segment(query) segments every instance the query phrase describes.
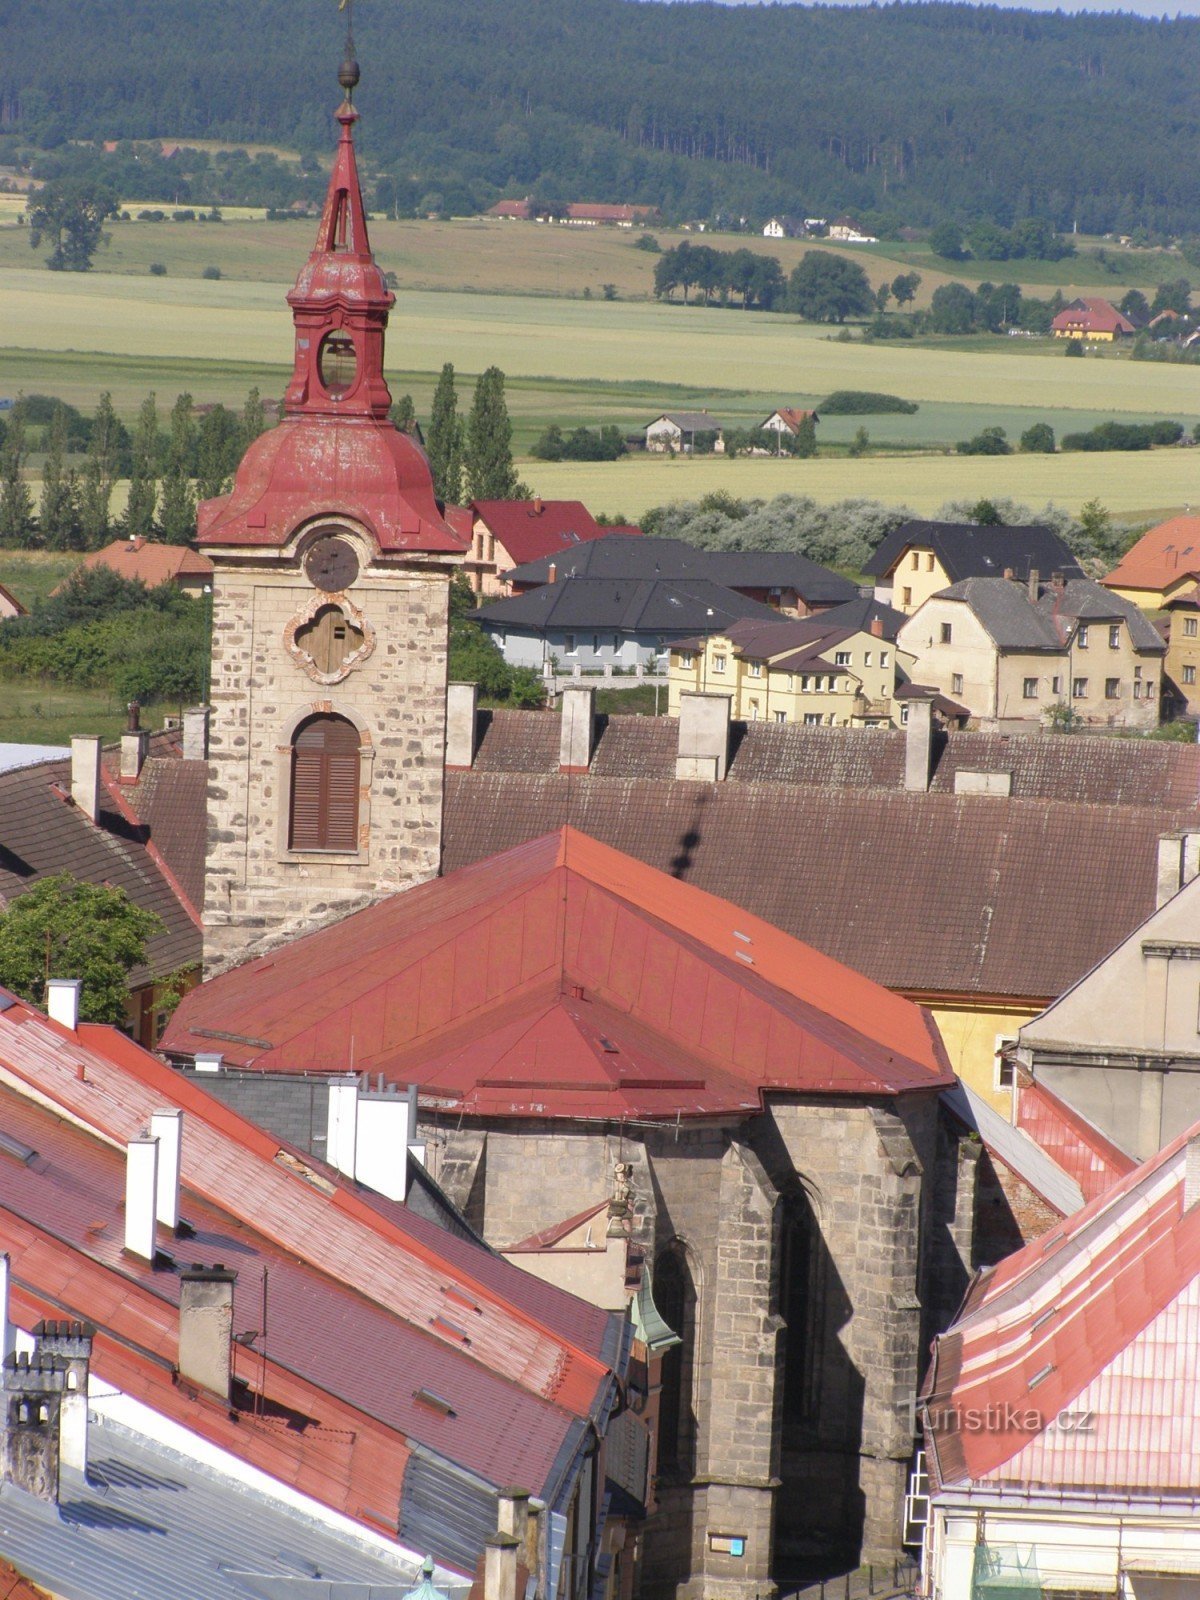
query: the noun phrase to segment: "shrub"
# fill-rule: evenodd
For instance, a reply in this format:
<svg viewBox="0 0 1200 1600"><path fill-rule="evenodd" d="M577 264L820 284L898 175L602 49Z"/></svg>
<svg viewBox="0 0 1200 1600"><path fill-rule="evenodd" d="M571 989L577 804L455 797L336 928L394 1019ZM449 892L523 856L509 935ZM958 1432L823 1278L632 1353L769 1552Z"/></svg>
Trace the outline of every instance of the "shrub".
<svg viewBox="0 0 1200 1600"><path fill-rule="evenodd" d="M150 274L156 276L165 276L167 273L167 268L165 264L160 262L155 262L150 264L149 269Z"/></svg>
<svg viewBox="0 0 1200 1600"><path fill-rule="evenodd" d="M660 254L662 250L660 243L654 235L648 233L640 235L634 244L634 248L650 253Z"/></svg>
<svg viewBox="0 0 1200 1600"><path fill-rule="evenodd" d="M1062 439L1062 450L1067 451L1143 451L1152 447L1177 444L1183 438L1184 430L1181 424L1166 419L1151 423L1128 424L1111 421L1100 424L1088 432L1069 434Z"/></svg>
<svg viewBox="0 0 1200 1600"><path fill-rule="evenodd" d="M215 281L221 279L222 275L222 271L219 266L209 265L204 268L201 275L203 279Z"/></svg>
<svg viewBox="0 0 1200 1600"><path fill-rule="evenodd" d="M918 404L887 393L851 390L838 390L830 394L817 408L819 413L830 415L913 414L919 409Z"/></svg>
<svg viewBox="0 0 1200 1600"><path fill-rule="evenodd" d="M1005 430L997 426L983 428L973 439L958 442L955 447L958 454L973 456L999 456L1013 453L1013 447L1008 443Z"/></svg>
<svg viewBox="0 0 1200 1600"><path fill-rule="evenodd" d="M1084 353L1083 345L1081 340L1077 338L1069 338L1066 342L1064 353L1067 357L1082 357Z"/></svg>
<svg viewBox="0 0 1200 1600"><path fill-rule="evenodd" d="M137 213L138 220L150 222L162 222L166 220L164 211L157 209L143 209Z"/></svg>
<svg viewBox="0 0 1200 1600"><path fill-rule="evenodd" d="M196 214L193 209L187 208L172 211L172 220L176 222L190 222L196 220Z"/></svg>
<svg viewBox="0 0 1200 1600"><path fill-rule="evenodd" d="M1056 447L1054 430L1048 423L1036 423L1022 433L1019 443L1020 450L1024 453L1054 453Z"/></svg>

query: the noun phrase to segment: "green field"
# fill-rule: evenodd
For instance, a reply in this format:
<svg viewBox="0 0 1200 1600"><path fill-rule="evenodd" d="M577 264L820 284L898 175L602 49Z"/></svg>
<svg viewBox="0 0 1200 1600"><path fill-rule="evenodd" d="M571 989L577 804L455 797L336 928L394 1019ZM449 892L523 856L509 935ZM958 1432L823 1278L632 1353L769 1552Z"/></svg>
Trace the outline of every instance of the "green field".
<svg viewBox="0 0 1200 1600"><path fill-rule="evenodd" d="M524 462L523 475L539 492L587 499L599 511L641 512L650 504L717 484L760 495L794 487L831 499L858 492L930 509L951 495L1007 494L1038 503L1051 497L1073 507L1095 496L1121 512L1200 499L1200 453L1178 448L1145 455L967 458L911 451L944 450L987 425L1001 425L1013 439L1034 421L1049 421L1060 435L1111 418L1173 417L1190 428L1200 419L1200 373L1193 367L1133 362L1117 352L1068 362L1055 341L1015 339L865 343L784 316L634 302L401 290L388 334L392 392L410 392L425 416L442 361L455 362L466 407L472 376L493 362L507 371L517 450L525 452L545 425L614 422L631 433L664 409L708 409L725 424L745 426L781 404L815 404L836 387L888 391L919 403L915 415L827 418L818 435L829 454L815 462L633 460L598 467ZM281 283L136 277L96 272L82 276L15 267L0 273L0 395L48 391L89 410L106 387L128 416L151 388L165 411L178 391L237 406L253 383L269 396L280 394L291 360L291 327ZM882 455L848 461L843 450L861 423ZM296 258L308 243L308 231L281 224ZM637 256L626 239L610 233L611 247Z"/></svg>
<svg viewBox="0 0 1200 1600"><path fill-rule="evenodd" d="M0 549L0 583L29 610L37 601L44 598L69 575L80 559L79 555L41 552L18 552Z"/></svg>

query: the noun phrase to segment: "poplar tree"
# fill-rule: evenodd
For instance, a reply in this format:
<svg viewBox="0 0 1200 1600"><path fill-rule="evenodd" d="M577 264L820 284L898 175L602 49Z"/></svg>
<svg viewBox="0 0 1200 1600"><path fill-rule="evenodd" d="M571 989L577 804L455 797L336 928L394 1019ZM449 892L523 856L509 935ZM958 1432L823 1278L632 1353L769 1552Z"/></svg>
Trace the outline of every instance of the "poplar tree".
<svg viewBox="0 0 1200 1600"><path fill-rule="evenodd" d="M66 550L78 548L80 540L77 472L66 466L67 432L67 412L61 402L54 407L48 431L46 460L43 467L42 488L39 510L41 541L47 549Z"/></svg>
<svg viewBox="0 0 1200 1600"><path fill-rule="evenodd" d="M132 440L132 466L128 499L124 522L128 536L156 537L155 518L158 497L157 468L159 437L155 394L151 393L142 404Z"/></svg>
<svg viewBox="0 0 1200 1600"><path fill-rule="evenodd" d="M511 449L512 429L504 394L505 373L493 365L479 376L466 429L465 472L468 497L472 499L528 499L530 491L517 477Z"/></svg>
<svg viewBox="0 0 1200 1600"><path fill-rule="evenodd" d="M195 447L195 430L192 395L185 393L178 396L171 413L167 465L162 484L161 521L164 540L175 545L185 543L196 535L196 500L192 482L192 466Z"/></svg>
<svg viewBox="0 0 1200 1600"><path fill-rule="evenodd" d="M463 497L463 424L458 416L454 366L450 363L444 363L434 397L429 430L426 442L426 451L432 473L435 496L445 504L460 504Z"/></svg>
<svg viewBox="0 0 1200 1600"><path fill-rule="evenodd" d="M240 432L240 458L254 441L265 431L263 405L259 389L256 385L249 391L241 413Z"/></svg>
<svg viewBox="0 0 1200 1600"><path fill-rule="evenodd" d="M197 491L199 500L214 498L228 492L232 472L236 469L241 441L241 430L237 419L224 405L217 405L203 417L199 427L197 449Z"/></svg>
<svg viewBox="0 0 1200 1600"><path fill-rule="evenodd" d="M407 434L411 434L415 431L416 417L415 409L411 394L405 394L393 403L390 412L390 420L398 430Z"/></svg>
<svg viewBox="0 0 1200 1600"><path fill-rule="evenodd" d="M87 458L83 468L79 499L79 517L82 546L91 549L100 548L108 538L111 497L118 470L119 442L119 427L109 392L101 395L92 423Z"/></svg>
<svg viewBox="0 0 1200 1600"><path fill-rule="evenodd" d="M25 457L24 412L19 403L10 414L0 453L0 545L21 548L33 547L35 540L32 496L21 475Z"/></svg>

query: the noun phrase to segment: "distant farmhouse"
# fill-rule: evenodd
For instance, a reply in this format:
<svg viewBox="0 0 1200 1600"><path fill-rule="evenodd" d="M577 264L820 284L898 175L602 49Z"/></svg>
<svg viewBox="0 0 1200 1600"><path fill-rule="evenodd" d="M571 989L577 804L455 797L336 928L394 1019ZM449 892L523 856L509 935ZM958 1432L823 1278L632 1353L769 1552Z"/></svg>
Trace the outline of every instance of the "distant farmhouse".
<svg viewBox="0 0 1200 1600"><path fill-rule="evenodd" d="M770 238L789 238L802 237L806 230L804 220L790 216L771 217L763 229L763 236Z"/></svg>
<svg viewBox="0 0 1200 1600"><path fill-rule="evenodd" d="M557 221L576 226L614 226L628 228L658 219L660 212L658 206L646 205L590 203L573 202L562 206L538 203L531 196L521 200L502 200L488 210L485 215L510 220L539 221Z"/></svg>
<svg viewBox="0 0 1200 1600"><path fill-rule="evenodd" d="M758 427L762 431L768 431L792 437L796 437L807 423L815 425L820 421L819 414L814 410L786 407L775 409Z"/></svg>
<svg viewBox="0 0 1200 1600"><path fill-rule="evenodd" d="M1081 297L1074 300L1052 320L1051 329L1054 338L1087 339L1097 342L1110 342L1135 333L1134 324L1108 301L1100 297Z"/></svg>
<svg viewBox="0 0 1200 1600"><path fill-rule="evenodd" d="M831 241L845 243L877 243L878 239L863 230L851 217L843 215L828 225L828 237Z"/></svg>
<svg viewBox="0 0 1200 1600"><path fill-rule="evenodd" d="M724 453L723 425L705 410L698 412L663 413L645 427L645 449L650 452L691 454L696 450L697 437L715 436L712 448L715 453Z"/></svg>

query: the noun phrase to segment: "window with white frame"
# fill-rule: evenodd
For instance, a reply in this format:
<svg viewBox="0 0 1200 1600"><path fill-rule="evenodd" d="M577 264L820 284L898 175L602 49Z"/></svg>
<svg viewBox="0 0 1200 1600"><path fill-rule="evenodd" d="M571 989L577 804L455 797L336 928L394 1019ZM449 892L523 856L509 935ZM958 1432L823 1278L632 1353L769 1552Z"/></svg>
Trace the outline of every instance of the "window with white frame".
<svg viewBox="0 0 1200 1600"><path fill-rule="evenodd" d="M998 1033L995 1037L994 1050L994 1087L998 1090L1012 1090L1015 1081L1013 1060L1006 1054L1017 1044L1017 1036Z"/></svg>
<svg viewBox="0 0 1200 1600"><path fill-rule="evenodd" d="M719 675L724 675L726 671L726 663L727 659L724 654L714 654L713 659L713 673Z"/></svg>
<svg viewBox="0 0 1200 1600"><path fill-rule="evenodd" d="M751 678L762 678L763 665L761 661L751 660L748 664L748 673Z"/></svg>

